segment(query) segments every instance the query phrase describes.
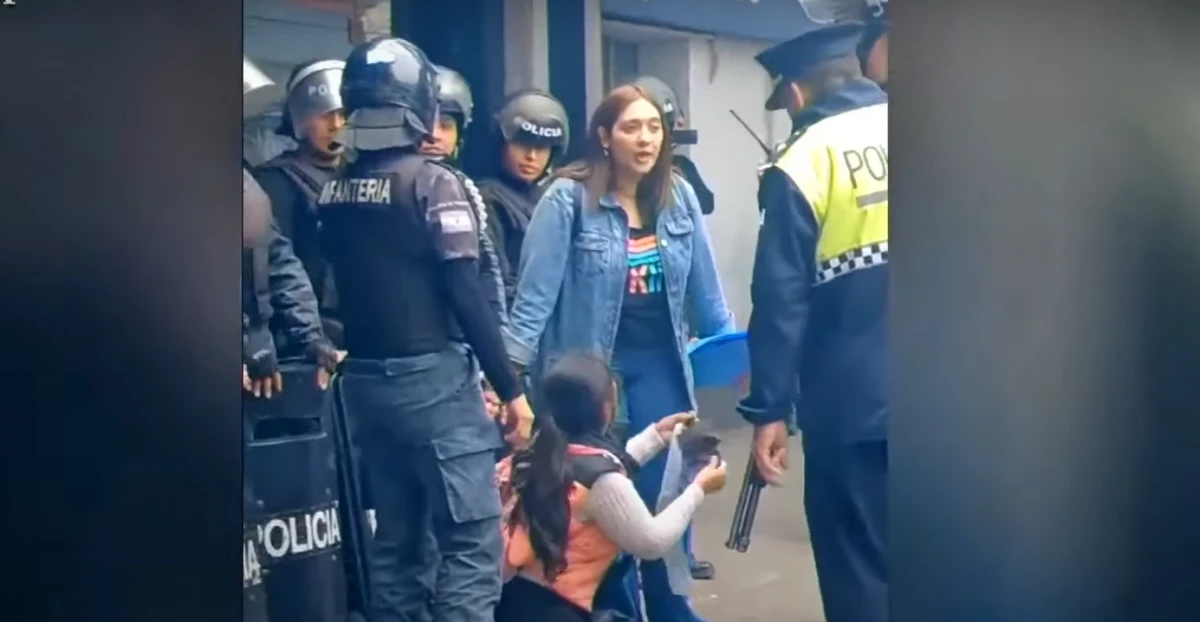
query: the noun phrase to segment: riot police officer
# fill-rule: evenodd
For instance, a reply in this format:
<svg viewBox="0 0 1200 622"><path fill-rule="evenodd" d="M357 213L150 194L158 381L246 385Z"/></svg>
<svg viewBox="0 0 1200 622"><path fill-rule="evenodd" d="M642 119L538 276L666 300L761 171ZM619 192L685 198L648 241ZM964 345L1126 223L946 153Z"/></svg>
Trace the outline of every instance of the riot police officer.
<svg viewBox="0 0 1200 622"><path fill-rule="evenodd" d="M506 308L511 306L515 293L520 255L526 229L538 197L540 182L545 179L554 162L564 154L569 138L568 116L562 104L550 94L536 89L525 89L509 95L494 116L498 165L496 174L480 182L480 191L487 207L488 231L499 257L503 279Z"/></svg>
<svg viewBox="0 0 1200 622"><path fill-rule="evenodd" d="M444 66L434 65L437 72L439 116L429 140L422 144L420 150L422 154L443 158L453 165L458 166L465 133L472 121L473 107L473 100L470 87L461 74Z"/></svg>
<svg viewBox="0 0 1200 622"><path fill-rule="evenodd" d="M664 121L673 128L672 137L672 148L697 144L698 140L698 132L693 129L687 129L686 117L683 113L676 94L672 88L660 79L650 76L644 76L635 80L633 84L642 88L658 101L663 110ZM673 163L677 172L692 186L697 196L703 215L711 214L715 208L714 195L702 178L694 162L683 154L676 152L673 156Z"/></svg>
<svg viewBox="0 0 1200 622"><path fill-rule="evenodd" d="M256 179L270 197L281 233L292 242L293 248L308 275L317 299L325 332L338 347L342 346L342 330L337 311L336 286L318 245L315 203L322 188L335 174L341 163L341 150L334 140L344 121L339 90L344 63L335 59L306 62L294 68L288 81L283 113L277 134L294 140L298 146L261 165L256 171ZM279 345L286 354L293 348L285 343Z"/></svg>
<svg viewBox="0 0 1200 622"><path fill-rule="evenodd" d="M455 172L473 199L473 205L480 208L479 219L481 226L481 247L480 266L489 297L488 302L500 319L502 325L506 323L507 319L502 277L503 273L501 262L491 237L487 232L487 220L478 186L458 168L465 131L472 121L473 101L469 85L459 73L443 66L435 65L437 73L438 101L439 116L430 137L420 145L419 152L455 167ZM488 392L489 404L493 396Z"/></svg>
<svg viewBox="0 0 1200 622"><path fill-rule="evenodd" d="M751 291L753 308L748 330L751 369L749 393L737 409L754 427L754 466L769 483L778 485L787 466L788 420L798 403L797 421L803 434L805 504L826 618L831 622L887 621L888 583L886 559L888 443L887 438L887 339L888 235L887 98L878 85L863 76L855 51L864 31L861 23L850 22L815 30L762 52L756 59L778 83L765 108L788 110L795 130L762 172L759 193L761 216Z"/></svg>
<svg viewBox="0 0 1200 622"><path fill-rule="evenodd" d="M322 241L339 286L339 300L349 357L341 367L343 405L355 426L376 508L377 529L373 546L371 619L376 622L428 619L450 622L491 621L500 593L500 501L493 482L494 452L503 445L496 427L486 414L477 376L480 367L503 401L514 428L510 441L520 444L529 438L533 417L519 381L508 362L495 314L489 311L479 265L481 224L469 193L451 166L417 152L432 131L438 115L436 69L416 46L401 39L379 39L356 47L347 60L341 93L348 116L340 141L357 155L323 190L318 202ZM427 532L431 529L438 555L426 555Z"/></svg>
<svg viewBox="0 0 1200 622"><path fill-rule="evenodd" d="M332 371L337 366L340 354L324 334L320 323L315 295L301 264L292 251L290 241L282 235L272 219L263 235L244 240L242 259L242 313L244 356L243 387L257 397L270 398L283 389L279 365L278 340L296 344L296 354L308 357L319 364L318 381L324 387ZM271 208L269 199L244 169L243 180L244 210L253 210L260 219L264 211L270 217Z"/></svg>

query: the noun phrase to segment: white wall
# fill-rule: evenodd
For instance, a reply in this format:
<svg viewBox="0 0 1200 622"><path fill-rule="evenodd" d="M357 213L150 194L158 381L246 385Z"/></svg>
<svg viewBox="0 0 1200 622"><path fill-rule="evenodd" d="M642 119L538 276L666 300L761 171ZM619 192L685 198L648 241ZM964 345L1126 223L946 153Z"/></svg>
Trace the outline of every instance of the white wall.
<svg viewBox="0 0 1200 622"><path fill-rule="evenodd" d="M734 109L769 146L786 138L791 126L785 113L766 113L762 107L770 91L770 80L753 58L769 44L729 39L695 37L688 40L687 96L680 95L692 127L699 130L699 143L687 150L716 197L716 210L707 219L708 229L713 241L725 293L740 326L745 327L750 315L749 288L759 221L757 206L757 166L766 159L760 147L729 112Z"/></svg>

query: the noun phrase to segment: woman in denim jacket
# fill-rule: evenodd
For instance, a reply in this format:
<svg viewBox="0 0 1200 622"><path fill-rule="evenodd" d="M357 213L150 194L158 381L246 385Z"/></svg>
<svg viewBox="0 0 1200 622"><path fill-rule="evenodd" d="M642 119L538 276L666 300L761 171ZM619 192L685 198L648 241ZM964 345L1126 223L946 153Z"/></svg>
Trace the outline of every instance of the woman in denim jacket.
<svg viewBox="0 0 1200 622"><path fill-rule="evenodd" d="M720 285L711 246L697 197L688 183L672 172L670 130L663 122L662 110L646 92L637 86L622 86L610 93L595 111L588 129L586 158L559 171L536 205L522 249L515 299L504 335L511 360L529 371L535 385L540 373L566 354L587 351L609 359L621 379L629 433L635 434L670 414L695 409L691 370L686 357L690 323L699 338L736 330ZM662 561L642 563L647 614L651 622L698 621L686 599L672 594ZM636 479L638 490L653 511L662 482L665 455L642 467Z"/></svg>

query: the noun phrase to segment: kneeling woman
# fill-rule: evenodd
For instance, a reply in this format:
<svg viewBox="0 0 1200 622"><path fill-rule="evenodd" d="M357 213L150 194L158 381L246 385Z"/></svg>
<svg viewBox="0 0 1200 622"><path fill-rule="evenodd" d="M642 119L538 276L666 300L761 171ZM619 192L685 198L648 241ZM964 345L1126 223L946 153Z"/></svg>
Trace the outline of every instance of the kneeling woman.
<svg viewBox="0 0 1200 622"><path fill-rule="evenodd" d="M616 446L605 434L617 407L617 384L605 361L589 355L569 355L558 362L541 382L542 398L534 440L528 449L502 461L496 469L505 510L506 547L504 565L506 581L495 622L584 622L590 620L597 589L623 549L642 559L659 559L681 536L705 496L719 491L725 483L725 466L716 462L702 469L687 490L657 516L651 516L629 476L668 444L677 426L691 424L693 413L670 415L629 440L624 449Z"/></svg>

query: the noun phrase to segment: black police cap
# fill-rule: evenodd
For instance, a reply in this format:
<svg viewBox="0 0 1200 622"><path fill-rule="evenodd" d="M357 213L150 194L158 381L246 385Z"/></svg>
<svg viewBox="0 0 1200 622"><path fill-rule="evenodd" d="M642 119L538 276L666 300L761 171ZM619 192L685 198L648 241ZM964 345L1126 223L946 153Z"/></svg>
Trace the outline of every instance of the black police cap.
<svg viewBox="0 0 1200 622"><path fill-rule="evenodd" d="M805 78L827 62L846 57L855 57L858 46L864 34L864 25L859 22L842 22L810 31L763 51L754 58L776 81L776 87L765 105L769 111L783 108L780 86L790 81Z"/></svg>
<svg viewBox="0 0 1200 622"><path fill-rule="evenodd" d="M859 22L842 22L810 31L761 52L755 59L772 77L781 77L787 79L800 79L825 62L848 56L853 56L864 31L864 25Z"/></svg>
<svg viewBox="0 0 1200 622"><path fill-rule="evenodd" d="M888 2L884 2L879 4L869 5L864 13L863 20L865 27L863 38L867 46L871 45L890 29L890 19L888 11Z"/></svg>

